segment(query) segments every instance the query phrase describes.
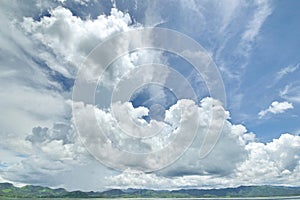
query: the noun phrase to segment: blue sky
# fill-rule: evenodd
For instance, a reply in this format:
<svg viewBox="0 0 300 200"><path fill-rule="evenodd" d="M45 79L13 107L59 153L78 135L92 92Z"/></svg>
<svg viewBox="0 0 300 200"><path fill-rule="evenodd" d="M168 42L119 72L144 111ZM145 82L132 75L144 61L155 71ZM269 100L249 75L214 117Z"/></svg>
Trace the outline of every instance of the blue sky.
<svg viewBox="0 0 300 200"><path fill-rule="evenodd" d="M241 185L260 185L264 184L300 186L300 128L299 124L300 102L300 53L299 1L288 0L258 1L245 2L237 0L211 1L180 0L130 1L61 0L51 1L23 1L0 2L0 107L2 113L0 117L0 182L11 182L17 185L31 184L66 188L70 190L104 190L110 188L140 188L163 189L235 187ZM97 76L99 68L88 62L105 60L102 55L96 55L97 49L120 34L145 28L157 27L170 29L186 35L204 48L202 57L194 52L203 63L209 63L204 59L212 60L221 76L227 101L211 98L205 77L209 72L199 71L178 54L156 50L139 49L116 58L101 76ZM112 45L103 52L108 57L142 42L154 43L151 37L146 35ZM170 143L173 149L168 151L170 156L150 157L135 157L136 153L164 152ZM90 85L95 85L95 103L87 100ZM200 147L206 148L205 144L213 149L203 158L199 157ZM204 142L208 133L219 134L216 141ZM114 95L118 97L129 96L128 101L112 101ZM130 154L124 160L115 148ZM104 133L107 141L97 140L99 132ZM157 65L144 67L150 63L168 66L168 71ZM195 136L190 146L183 148L191 136ZM128 96L129 86L140 83ZM77 94L76 89L82 82L86 84ZM219 133L217 124L225 124ZM158 130L157 134L149 135Z"/></svg>
<svg viewBox="0 0 300 200"><path fill-rule="evenodd" d="M299 73L299 71L297 70L279 75L285 67L290 67L292 68L298 65L299 55L297 52L297 47L299 43L297 36L300 30L297 30L296 20L299 16L295 8L292 4L299 2L287 1L288 2L275 1L273 6L276 12L272 13L265 22L261 29L261 32L250 56L248 65L243 77L243 81L241 88L245 97L243 101L244 109L240 110L247 114L254 115L273 101L283 101L288 100L279 94L288 85L297 85ZM248 127L265 140L269 140L273 137L275 137L284 132L288 132L297 133L298 129L297 121L299 120L297 102L294 101L295 108L287 113L280 116L266 116L267 119L257 120L248 120L244 122L248 124Z"/></svg>

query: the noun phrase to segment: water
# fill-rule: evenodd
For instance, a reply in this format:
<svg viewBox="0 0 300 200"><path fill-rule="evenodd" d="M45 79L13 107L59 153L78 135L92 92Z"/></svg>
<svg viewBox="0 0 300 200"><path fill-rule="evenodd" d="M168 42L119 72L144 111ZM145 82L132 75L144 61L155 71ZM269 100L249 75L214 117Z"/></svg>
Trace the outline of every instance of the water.
<svg viewBox="0 0 300 200"><path fill-rule="evenodd" d="M85 200L89 199L94 200L137 200L229 200L227 199L234 200L300 200L300 196L290 196L286 197L252 197L228 198L38 198L34 199L30 198L32 200ZM7 200L17 200L22 199L24 198L4 198ZM0 198L1 200L1 196Z"/></svg>

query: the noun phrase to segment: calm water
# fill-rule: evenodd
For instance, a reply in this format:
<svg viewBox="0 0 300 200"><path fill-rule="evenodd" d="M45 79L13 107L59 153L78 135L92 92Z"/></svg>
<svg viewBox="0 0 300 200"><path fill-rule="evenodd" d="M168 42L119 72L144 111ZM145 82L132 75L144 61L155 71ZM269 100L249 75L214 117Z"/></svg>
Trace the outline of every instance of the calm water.
<svg viewBox="0 0 300 200"><path fill-rule="evenodd" d="M94 200L136 200L226 200L230 199L235 200L276 200L300 200L300 196L292 196L288 197L262 197L236 198L44 198L30 199L33 200L85 200L89 199ZM12 199L16 200L23 199L21 198L5 198L7 199L14 200Z"/></svg>

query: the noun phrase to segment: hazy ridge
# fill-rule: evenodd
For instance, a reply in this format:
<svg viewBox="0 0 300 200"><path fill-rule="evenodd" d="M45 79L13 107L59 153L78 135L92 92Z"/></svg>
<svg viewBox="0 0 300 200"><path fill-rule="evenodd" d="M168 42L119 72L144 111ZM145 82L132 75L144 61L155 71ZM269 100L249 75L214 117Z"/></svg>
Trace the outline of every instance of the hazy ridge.
<svg viewBox="0 0 300 200"><path fill-rule="evenodd" d="M30 185L22 187L16 187L9 183L0 183L0 197L25 198L191 198L214 197L255 197L290 196L300 196L300 187L269 186L242 186L235 188L213 189L192 189L170 190L172 191L164 190L133 189L119 190L121 189L113 189L102 192L98 192L68 191L62 188L52 189L47 187L37 186L32 186Z"/></svg>

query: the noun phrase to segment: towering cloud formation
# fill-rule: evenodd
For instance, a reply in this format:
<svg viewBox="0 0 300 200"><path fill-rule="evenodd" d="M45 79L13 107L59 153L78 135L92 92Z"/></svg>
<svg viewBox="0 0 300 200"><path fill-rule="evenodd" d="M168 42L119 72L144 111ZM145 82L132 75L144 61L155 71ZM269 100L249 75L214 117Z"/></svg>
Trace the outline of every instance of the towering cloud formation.
<svg viewBox="0 0 300 200"><path fill-rule="evenodd" d="M198 101L184 98L180 99L173 105L167 108L161 120L146 120L145 115L149 115L149 107L134 107L131 102L114 102L115 112L101 105L93 105L71 101L71 91L76 73L84 59L97 44L120 32L143 27L138 24L131 25L135 19L127 13L112 8L109 15L102 14L97 17L80 17L76 15L76 6L89 6L89 1L83 1L72 8L69 1L60 1L56 2L40 1L33 3L33 9L20 2L10 4L0 1L1 26L8 28L0 31L1 54L0 83L1 88L0 99L1 114L0 119L0 182L8 181L24 184L39 184L70 189L103 190L108 187L131 188L175 189L187 187L192 188L210 188L257 184L294 185L299 186L300 174L300 136L286 133L267 143L261 143L254 133L248 132L244 125L231 123L230 114L218 100L206 97ZM151 1L145 10L143 22L151 24L168 23L175 19L182 31L196 37L209 38L206 45L212 48L219 47L214 53L225 75L238 79L240 70L229 71L226 66L241 66L234 63L241 59L243 65L248 54L242 55L237 59L229 60L226 52L239 52L248 53L264 21L272 13L268 2L255 1L244 6L237 1L221 2L203 1L205 9L192 1L181 1L180 6L173 5L177 15L169 16L161 6L164 2L155 3ZM114 62L103 78L105 84L100 87L111 89L123 75L136 68L139 64L152 62L167 63L162 52L140 51L131 53ZM119 163L124 170L120 172L106 167L88 152L80 139L88 140L105 153L105 158ZM208 130L214 129L218 123L224 124L221 136L211 143L214 147L208 155L202 158L199 153ZM178 135L189 135L196 132L189 148L181 148L185 138L176 142L173 149L159 158L147 157L149 153L164 149L174 142ZM269 108L260 112L259 116L263 117L269 113L278 114L294 107L290 102L273 102ZM74 118L70 108L73 103L78 109L78 120L90 137L79 138L74 126ZM91 122L88 110L92 112L107 134L105 143L97 143L99 132ZM116 148L141 155L136 160L126 157L120 157L112 152L107 152L105 147ZM175 159L162 169L149 173L144 169L152 169L162 161L178 152L183 154ZM283 97L294 99L293 103L299 101L299 96L297 87L287 87L282 93ZM158 134L140 138L146 129L159 130ZM281 77L296 70L296 68L288 68L277 74ZM206 19L212 18L209 9L221 19L218 23ZM160 76L160 72L144 71L148 76ZM166 95L163 91L152 90L150 95ZM182 26L189 22L196 33ZM199 80L191 75L192 83L198 86ZM247 7L256 8L248 12L243 12ZM98 81L91 71L92 81ZM230 29L233 23L239 30ZM213 124L211 120L213 114L216 120ZM232 48L231 44L238 44L237 48ZM204 24L209 32L203 31ZM140 126L133 126L128 120ZM121 130L126 130L129 134L124 134ZM159 14L152 15L157 9ZM241 38L241 42L234 39ZM142 16L141 12L135 15Z"/></svg>

